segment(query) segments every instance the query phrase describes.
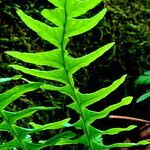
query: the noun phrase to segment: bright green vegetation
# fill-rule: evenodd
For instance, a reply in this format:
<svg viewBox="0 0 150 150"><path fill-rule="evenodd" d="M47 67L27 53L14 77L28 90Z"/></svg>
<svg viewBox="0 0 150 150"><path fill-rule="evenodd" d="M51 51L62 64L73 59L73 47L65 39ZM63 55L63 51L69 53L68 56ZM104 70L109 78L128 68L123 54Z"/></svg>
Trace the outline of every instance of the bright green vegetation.
<svg viewBox="0 0 150 150"><path fill-rule="evenodd" d="M17 13L25 24L34 31L43 39L54 45L56 48L50 51L35 53L25 53L13 51L8 51L7 54L24 62L36 65L50 67L49 71L46 71L30 68L15 64L9 65L13 68L23 73L47 80L55 81L57 85L31 81L27 84L17 86L0 95L0 115L3 121L0 125L0 131L7 131L12 133L14 139L0 146L1 149L8 148L20 148L24 150L29 150L32 146L32 150L38 150L42 148L56 145L77 144L81 144L85 145L85 149L93 150L108 149L115 147L128 147L138 145L145 145L149 143L148 141L141 141L138 143L116 143L109 145L104 145L103 140L103 135L114 135L124 131L129 131L137 127L133 125L125 128L113 128L103 131L92 126L93 122L98 119L102 119L108 116L113 111L123 106L131 103L133 97L129 96L124 98L119 102L105 108L99 112L88 109L87 107L103 99L116 89L124 82L126 75L124 75L115 81L109 86L98 90L92 93L81 93L79 89L75 87L73 75L80 69L87 66L106 52L114 45L114 43L110 43L99 48L91 53L81 57L77 58L70 56L67 50L67 45L69 41L69 38L86 32L95 27L104 16L106 12L106 9L101 10L98 14L90 18L79 19L77 18L96 6L100 3L100 0L82 0L84 1L76 0L49 0L56 8L52 10L45 9L41 12L42 16L55 25L53 27L34 19L27 15L21 10L17 10ZM24 128L15 124L17 120L30 116L37 111L43 111L57 109L54 107L46 107L42 106L29 108L18 112L5 111L6 106L24 94L35 90L37 89L41 89L59 92L68 96L72 99L72 103L67 105L68 109L73 109L79 116L79 120L71 124L69 122L70 118L68 118L44 125L40 125L30 121L31 128ZM33 133L37 133L44 130L53 130L61 128L67 128L67 131L62 132L44 141L40 141L37 143L32 142L31 136ZM83 134L79 136L68 128L73 127L78 130L82 130ZM60 86L57 86L59 82Z"/></svg>
<svg viewBox="0 0 150 150"><path fill-rule="evenodd" d="M138 77L138 78L135 82L136 86L139 85L146 85L150 84L150 71L146 71L145 73L144 71L144 74ZM137 100L137 102L140 102L149 98L150 96L150 91L147 92L140 96Z"/></svg>

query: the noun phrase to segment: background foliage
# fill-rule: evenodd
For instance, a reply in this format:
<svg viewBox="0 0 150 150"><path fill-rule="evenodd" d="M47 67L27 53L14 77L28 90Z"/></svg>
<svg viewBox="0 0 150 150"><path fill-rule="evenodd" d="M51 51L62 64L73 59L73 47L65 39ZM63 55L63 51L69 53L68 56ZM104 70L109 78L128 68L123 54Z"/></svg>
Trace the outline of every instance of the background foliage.
<svg viewBox="0 0 150 150"><path fill-rule="evenodd" d="M107 14L101 23L100 22L96 28L85 34L71 39L71 43L68 48L70 47L72 55L77 56L83 55L90 52L95 49L100 45L103 45L109 42L115 41L116 43L115 47L108 53L104 55L104 57L98 60L90 66L85 69L80 70L75 76L76 78L76 85L81 87L81 90L87 92L91 92L108 85L114 80L124 74L128 74L128 79L122 88L109 96L106 100L97 105L94 106L95 111L97 106L105 107L111 104L111 99L119 100L122 96L133 95L135 99L132 105L122 108L114 114L122 115L126 115L145 119L149 119L149 114L147 113L150 109L150 105L147 105L148 101L143 102L139 104L135 103L137 97L138 97L147 90L149 85L144 86L135 87L134 82L144 71L149 70L150 62L150 57L149 53L150 45L150 18L149 20L150 12L150 0L131 0L133 1L125 0L105 0L102 5L98 6L87 14L90 16L105 6L108 10ZM5 55L4 52L10 50L39 52L42 51L52 49L52 45L50 45L46 42L42 40L33 32L25 26L16 14L15 9L18 7L22 9L27 13L40 20L45 21L40 15L40 11L44 8L53 8L47 1L34 0L34 1L29 0L25 1L14 0L0 0L0 29L1 33L0 40L0 61L1 77L6 77L18 74L6 66L15 60ZM35 103L46 105L50 103L61 106L61 110L54 114L61 119L69 115L62 101L67 103L67 99L55 93L43 93L39 92L34 95L28 101L29 94L26 99L24 98L20 104L20 108L16 107L15 103L7 109L21 109L25 105L32 105ZM50 121L51 122L56 119L51 116L45 116L38 113L36 118L32 118L44 123ZM132 122L123 122L110 120L105 120L106 128L111 124L111 126L118 124L129 124ZM5 84L0 87L0 90L3 91L23 81L13 81L13 82ZM95 125L97 126L105 122L97 122ZM38 101L35 101L35 97L38 97ZM44 97L45 101L41 101ZM53 100L57 98L57 102Z"/></svg>

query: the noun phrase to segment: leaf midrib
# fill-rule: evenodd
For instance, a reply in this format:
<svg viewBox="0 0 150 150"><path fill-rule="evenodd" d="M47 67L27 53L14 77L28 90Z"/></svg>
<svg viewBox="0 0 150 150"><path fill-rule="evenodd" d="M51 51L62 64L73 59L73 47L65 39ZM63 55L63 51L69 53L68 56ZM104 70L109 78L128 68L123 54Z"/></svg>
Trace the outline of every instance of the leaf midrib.
<svg viewBox="0 0 150 150"><path fill-rule="evenodd" d="M67 0L65 0L64 7L64 22L62 34L61 45L60 43L61 47L61 52L62 58L64 69L67 79L68 84L70 87L71 88L74 99L76 102L78 106L79 110L79 112L81 116L83 122L83 126L86 137L87 142L88 144L88 148L89 150L93 150L92 146L90 142L90 138L86 124L86 123L83 112L78 101L74 87L74 84L73 86L70 80L68 71L66 65L66 63L64 55L64 50L65 52L64 46L64 42L66 30L67 18L67 13L66 8L67 4Z"/></svg>

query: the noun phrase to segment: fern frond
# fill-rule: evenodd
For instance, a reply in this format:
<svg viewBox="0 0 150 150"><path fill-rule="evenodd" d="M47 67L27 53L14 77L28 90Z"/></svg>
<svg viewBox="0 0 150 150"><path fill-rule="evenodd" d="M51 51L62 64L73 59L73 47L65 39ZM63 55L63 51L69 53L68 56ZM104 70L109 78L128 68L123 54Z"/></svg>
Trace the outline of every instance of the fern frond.
<svg viewBox="0 0 150 150"><path fill-rule="evenodd" d="M85 145L90 150L108 149L115 147L128 147L138 145L144 145L150 143L146 141L139 142L138 144L132 143L115 143L111 145L104 145L102 136L105 134L116 134L122 131L127 131L131 130L136 126L130 126L123 129L119 128L115 129L110 129L103 131L97 129L91 125L95 120L105 118L108 114L117 109L123 106L131 103L132 97L125 97L119 102L110 106L99 112L93 111L87 108L87 106L91 105L101 100L107 96L115 90L124 82L126 75L115 81L109 86L96 91L92 93L81 93L74 85L74 81L73 76L75 72L82 68L87 66L106 52L114 45L114 43L110 43L98 49L91 53L79 58L74 58L68 54L66 47L70 37L78 35L86 32L95 27L104 16L106 12L106 8L102 10L94 16L90 18L85 18L81 19L77 18L99 4L102 0L49 0L56 8L52 10L46 9L41 12L42 16L44 17L54 24L53 27L34 19L26 14L21 10L16 11L20 17L25 24L39 35L43 39L47 41L57 47L56 49L51 51L38 53L28 53L12 52L10 51L6 53L10 55L25 62L34 64L39 65L49 66L55 68L48 71L42 71L35 69L30 69L22 66L16 65L10 65L15 69L27 74L42 78L44 79L57 81L64 84L64 85L60 87L54 85L44 84L40 88L49 90L58 91L71 97L74 102L67 106L77 112L80 118L78 121L72 124L76 129L83 129L83 135L79 138L75 138L71 140L70 138L74 137L74 134L69 132L68 139L64 138L63 135L66 133L60 133L59 137L63 137L58 139L54 137L46 141L43 141L40 143L45 145L36 145L28 142L27 147L33 146L33 149L38 149L55 144L53 145L76 144L80 143ZM37 129L44 130L42 129L54 128L53 123L48 124L43 126L33 123L30 124ZM69 121L64 119L65 123ZM62 127L59 123L58 127ZM25 140L25 144L27 143Z"/></svg>
<svg viewBox="0 0 150 150"><path fill-rule="evenodd" d="M48 124L41 127L40 125L36 125L36 124L32 122L31 125L35 128L24 128L16 124L17 121L24 118L29 117L38 111L42 111L53 110L57 108L55 107L43 107L45 106L34 107L28 108L20 111L12 112L7 110L7 112L5 109L9 104L16 100L24 94L35 90L39 88L41 87L39 86L44 85L41 83L29 83L31 84L26 84L18 86L6 91L5 93L0 94L0 117L3 121L0 124L0 131L6 131L12 134L13 138L13 140L3 143L5 144L0 145L0 149L11 148L21 148L24 150L28 150L31 145L32 145L32 149L37 150L47 146L47 143L37 144L32 142L32 140L30 140L27 138L28 136L33 134L34 133L40 132L43 130L47 130L64 128L70 119L66 119ZM53 140L54 145L63 138L64 138L64 135L60 136L60 138L56 140L54 144L54 139ZM75 134L70 132L70 133L72 136L70 137L74 137L76 135ZM53 145L50 141L48 145ZM70 141L67 137L65 140L67 141L67 139Z"/></svg>
<svg viewBox="0 0 150 150"><path fill-rule="evenodd" d="M146 84L144 85L150 84L150 71L146 71L145 73L144 71L144 74L138 77L138 78L135 82L136 85L140 84L138 85Z"/></svg>

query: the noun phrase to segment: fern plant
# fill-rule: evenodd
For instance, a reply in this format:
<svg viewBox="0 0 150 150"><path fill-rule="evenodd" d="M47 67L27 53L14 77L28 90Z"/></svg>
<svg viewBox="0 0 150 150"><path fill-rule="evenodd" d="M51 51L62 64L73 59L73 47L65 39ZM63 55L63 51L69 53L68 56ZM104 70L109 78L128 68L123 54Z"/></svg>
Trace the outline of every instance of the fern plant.
<svg viewBox="0 0 150 150"><path fill-rule="evenodd" d="M17 89L20 95L14 97L17 98L25 92L21 92L21 86L26 92L39 88L59 92L68 96L72 99L72 103L67 105L68 109L72 109L77 112L79 116L79 120L72 124L68 123L69 119L62 120L62 121L42 126L35 123L29 123L34 128L28 129L21 128L15 125L15 122L19 119L29 116L38 110L52 109L51 108L39 107L34 108L34 107L19 112L15 112L15 117L9 117L14 116L12 112L3 111L6 105L2 100L1 111L1 117L5 120L1 125L1 131L6 130L12 132L14 136L14 140L1 145L1 148L9 146L14 147L20 147L25 150L32 149L30 148L37 150L47 146L70 144L81 144L85 145L85 148L91 150L109 149L115 147L128 147L136 145L144 145L150 143L147 141L141 141L138 143L116 143L109 145L105 145L103 142L103 135L114 135L120 132L134 129L136 126L132 125L125 128L112 128L105 131L95 128L92 124L95 120L107 117L109 113L123 106L131 103L133 97L129 96L124 98L118 103L112 105L99 112L90 110L87 107L101 100L119 87L124 81L127 75L124 75L109 86L96 91L92 93L81 93L79 89L75 87L73 75L76 72L80 69L87 66L106 52L114 45L114 43L110 43L102 47L87 55L77 58L72 57L67 50L67 45L69 41L69 38L86 32L93 28L104 16L106 12L106 9L104 9L94 16L90 18L79 19L78 17L84 14L99 4L102 0L49 0L56 8L51 10L49 9L45 9L41 12L42 16L55 25L53 27L34 19L27 15L21 10L17 10L17 13L25 24L39 35L43 39L54 45L56 48L50 51L35 53L25 53L14 51L5 52L9 55L24 62L36 65L46 66L50 67L49 71L46 71L30 68L15 64L10 65L11 67L24 73L30 75L44 79L59 82L60 86L52 84L40 83L33 82L26 85L22 85L2 94L1 98L6 97L7 104L12 102L15 99L9 99L7 95L13 92ZM42 130L51 129L62 128L71 126L83 131L82 135L74 137L74 133L70 131L62 133L45 141L36 144L30 141L26 140L27 135L30 135L34 132L38 132Z"/></svg>
<svg viewBox="0 0 150 150"><path fill-rule="evenodd" d="M136 79L135 84L136 86L141 85L146 85L150 84L150 71L146 71L145 73L144 71L144 74L139 76L137 80ZM137 100L137 102L140 102L145 100L149 98L150 96L150 91L147 91L147 92L141 95Z"/></svg>
<svg viewBox="0 0 150 150"><path fill-rule="evenodd" d="M29 124L35 128L25 128L18 125L17 126L17 121L26 117L28 117L34 114L35 112L40 111L45 111L57 109L54 107L47 107L41 106L33 107L18 111L14 112L6 110L5 109L9 104L16 100L25 93L30 92L39 88L43 84L39 83L36 83L32 82L34 83L25 84L13 87L13 88L9 90L4 93L0 94L0 117L3 121L0 124L0 131L4 131L10 133L11 133L13 139L9 141L4 141L0 143L2 143L0 146L0 150L6 150L14 148L15 149L21 148L23 150L27 150L31 149L36 150L40 149L44 147L55 145L59 145L59 142L63 141L61 144L62 146L65 140L65 137L70 138L75 136L75 134L71 132L63 132L41 143L33 143L32 141L31 134L46 130L51 130L63 128L65 127L65 123L66 125L70 119L69 118L59 121L42 125L44 126L37 125L33 122L29 122L31 123Z"/></svg>

